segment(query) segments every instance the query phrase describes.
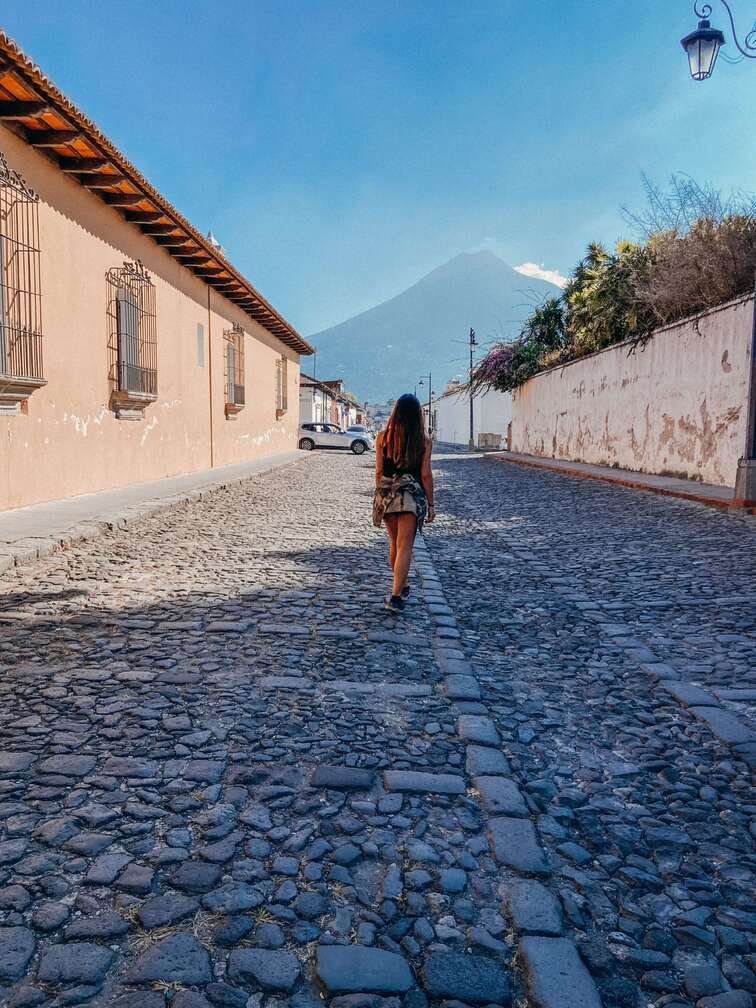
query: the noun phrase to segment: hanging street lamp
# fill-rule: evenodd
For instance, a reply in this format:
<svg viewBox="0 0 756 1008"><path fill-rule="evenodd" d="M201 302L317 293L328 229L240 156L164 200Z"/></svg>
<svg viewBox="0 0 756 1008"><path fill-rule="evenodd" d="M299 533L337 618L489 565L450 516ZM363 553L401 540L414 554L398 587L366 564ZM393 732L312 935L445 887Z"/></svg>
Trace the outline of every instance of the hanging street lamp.
<svg viewBox="0 0 756 1008"><path fill-rule="evenodd" d="M687 54L692 78L699 81L704 80L711 76L721 46L725 44L724 34L719 29L712 29L709 20L704 18L699 21L698 28L680 41Z"/></svg>
<svg viewBox="0 0 756 1008"><path fill-rule="evenodd" d="M699 19L698 28L683 38L681 44L687 55L692 78L699 81L708 79L712 74L720 49L726 42L723 32L711 26L709 18L713 8L707 2L699 7L699 0L694 0L693 11ZM723 58L729 62L738 62L743 58L756 59L756 24L746 36L742 45L738 39L732 11L727 0L720 0L727 12L731 25L733 41L741 56L729 60L723 53Z"/></svg>

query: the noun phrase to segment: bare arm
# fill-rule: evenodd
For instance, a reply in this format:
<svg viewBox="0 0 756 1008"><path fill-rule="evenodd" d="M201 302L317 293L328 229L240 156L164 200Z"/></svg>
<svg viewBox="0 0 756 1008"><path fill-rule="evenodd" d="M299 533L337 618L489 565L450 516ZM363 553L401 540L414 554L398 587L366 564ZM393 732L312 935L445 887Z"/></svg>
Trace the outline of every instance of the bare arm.
<svg viewBox="0 0 756 1008"><path fill-rule="evenodd" d="M427 496L429 508L434 508L434 484L431 463L432 442L429 437L426 441L426 445L421 468L421 480Z"/></svg>
<svg viewBox="0 0 756 1008"><path fill-rule="evenodd" d="M383 444L384 432L382 431L377 434L375 449L375 473L376 487L378 487L383 476Z"/></svg>

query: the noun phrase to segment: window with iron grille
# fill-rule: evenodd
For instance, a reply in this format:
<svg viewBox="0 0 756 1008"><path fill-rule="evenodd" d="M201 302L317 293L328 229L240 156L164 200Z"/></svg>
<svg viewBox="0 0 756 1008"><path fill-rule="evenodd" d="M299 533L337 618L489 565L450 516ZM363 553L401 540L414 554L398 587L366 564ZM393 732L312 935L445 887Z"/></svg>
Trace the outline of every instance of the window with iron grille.
<svg viewBox="0 0 756 1008"><path fill-rule="evenodd" d="M231 329L224 332L225 347L226 403L226 414L228 418L235 415L245 406L244 363L244 332L239 324L235 323Z"/></svg>
<svg viewBox="0 0 756 1008"><path fill-rule="evenodd" d="M0 152L0 412L18 412L21 404L35 389L45 384L42 356L41 297L38 206L39 198L20 175L9 166L4 156Z"/></svg>
<svg viewBox="0 0 756 1008"><path fill-rule="evenodd" d="M287 412L288 406L288 360L284 354L277 360L276 375L276 415L278 419Z"/></svg>
<svg viewBox="0 0 756 1008"><path fill-rule="evenodd" d="M128 418L142 417L145 406L157 398L157 346L155 288L150 276L141 262L126 262L120 267L109 270L107 274L110 374L113 406L118 415Z"/></svg>

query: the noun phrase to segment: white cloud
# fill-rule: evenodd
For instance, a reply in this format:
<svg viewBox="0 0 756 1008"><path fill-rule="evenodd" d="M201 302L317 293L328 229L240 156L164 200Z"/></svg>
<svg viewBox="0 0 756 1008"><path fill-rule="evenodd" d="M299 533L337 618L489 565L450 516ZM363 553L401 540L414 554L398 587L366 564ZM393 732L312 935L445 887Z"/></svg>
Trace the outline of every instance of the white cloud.
<svg viewBox="0 0 756 1008"><path fill-rule="evenodd" d="M564 287L568 278L553 270L548 270L544 268L544 264L540 264L527 262L513 267L516 271L526 276L541 279L552 283L559 287Z"/></svg>

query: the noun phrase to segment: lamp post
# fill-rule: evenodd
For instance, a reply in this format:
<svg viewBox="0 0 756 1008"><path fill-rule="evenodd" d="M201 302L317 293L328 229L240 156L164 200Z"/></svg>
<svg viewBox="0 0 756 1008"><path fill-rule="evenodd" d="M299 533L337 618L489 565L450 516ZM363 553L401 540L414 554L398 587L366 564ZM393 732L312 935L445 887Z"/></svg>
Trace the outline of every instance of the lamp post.
<svg viewBox="0 0 756 1008"><path fill-rule="evenodd" d="M428 382L428 433L431 438L433 433L432 428L432 415L431 411L432 389L432 375L431 373L418 379L417 386L424 386L424 379L427 378Z"/></svg>
<svg viewBox="0 0 756 1008"><path fill-rule="evenodd" d="M699 20L698 28L683 38L681 44L688 57L691 76L695 80L701 81L709 78L712 74L720 49L726 42L723 32L711 26L709 18L713 8L706 2L699 7L699 0L694 0L693 10ZM738 40L733 13L727 0L720 0L728 14L732 31L732 38L741 56L733 61L738 62L743 58L756 59L756 24L745 37L742 45Z"/></svg>
<svg viewBox="0 0 756 1008"><path fill-rule="evenodd" d="M474 329L470 328L469 337L469 351L470 355L469 372L469 382L468 386L469 396L469 438L468 447L469 451L474 451L475 447L474 438L474 420L473 391L472 384L474 364L473 356L474 352L474 347L478 345Z"/></svg>

